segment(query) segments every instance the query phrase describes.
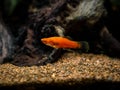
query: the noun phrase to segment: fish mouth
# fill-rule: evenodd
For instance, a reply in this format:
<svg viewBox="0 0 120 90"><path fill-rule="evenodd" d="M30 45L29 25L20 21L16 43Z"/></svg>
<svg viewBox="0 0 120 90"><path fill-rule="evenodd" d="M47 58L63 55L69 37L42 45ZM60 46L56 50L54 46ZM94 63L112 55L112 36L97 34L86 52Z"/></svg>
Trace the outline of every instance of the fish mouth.
<svg viewBox="0 0 120 90"><path fill-rule="evenodd" d="M47 44L47 41L45 39L41 39L42 43Z"/></svg>

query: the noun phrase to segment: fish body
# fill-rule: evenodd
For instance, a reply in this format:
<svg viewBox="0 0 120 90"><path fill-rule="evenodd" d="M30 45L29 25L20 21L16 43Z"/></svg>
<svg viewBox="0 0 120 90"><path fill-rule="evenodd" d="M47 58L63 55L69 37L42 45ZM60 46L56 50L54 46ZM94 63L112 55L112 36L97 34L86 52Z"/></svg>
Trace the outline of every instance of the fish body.
<svg viewBox="0 0 120 90"><path fill-rule="evenodd" d="M46 38L42 38L41 40L44 44L57 49L60 48L68 49L72 49L81 48L81 44L76 41L73 41L69 39L62 37L50 37Z"/></svg>

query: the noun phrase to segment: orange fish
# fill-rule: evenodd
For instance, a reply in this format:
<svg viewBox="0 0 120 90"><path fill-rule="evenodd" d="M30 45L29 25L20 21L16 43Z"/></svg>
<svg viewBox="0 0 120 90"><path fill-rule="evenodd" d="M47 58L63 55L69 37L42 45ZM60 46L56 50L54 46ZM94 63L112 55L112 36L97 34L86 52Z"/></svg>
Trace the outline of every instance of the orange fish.
<svg viewBox="0 0 120 90"><path fill-rule="evenodd" d="M70 49L75 49L82 48L83 47L83 43L80 43L76 41L73 41L69 39L62 37L50 37L46 38L42 38L41 40L44 44L57 49L59 48Z"/></svg>

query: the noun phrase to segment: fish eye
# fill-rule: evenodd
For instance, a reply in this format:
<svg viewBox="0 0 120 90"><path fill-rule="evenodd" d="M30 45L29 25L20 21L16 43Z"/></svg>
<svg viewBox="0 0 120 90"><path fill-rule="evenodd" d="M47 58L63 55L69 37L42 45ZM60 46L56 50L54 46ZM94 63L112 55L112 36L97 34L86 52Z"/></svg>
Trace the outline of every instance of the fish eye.
<svg viewBox="0 0 120 90"><path fill-rule="evenodd" d="M59 44L54 42L53 45L59 45Z"/></svg>

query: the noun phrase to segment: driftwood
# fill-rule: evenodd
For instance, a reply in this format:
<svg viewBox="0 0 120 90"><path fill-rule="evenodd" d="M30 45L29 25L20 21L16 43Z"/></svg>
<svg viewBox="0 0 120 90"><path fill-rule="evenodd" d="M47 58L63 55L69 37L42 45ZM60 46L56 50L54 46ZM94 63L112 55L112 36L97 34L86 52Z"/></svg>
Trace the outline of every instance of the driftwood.
<svg viewBox="0 0 120 90"><path fill-rule="evenodd" d="M14 53L10 54L14 60L10 62L12 63L21 66L42 65L53 62L59 58L62 53L63 53L61 49L55 50L52 48L45 46L40 40L41 38L53 36L60 36L63 32L65 37L66 36L70 36L73 40L80 41L86 41L89 43L90 47L89 53L102 53L100 52L107 54L115 53L115 56L119 56L120 50L120 44L109 32L104 22L105 18L107 15L107 11L105 7L104 6L104 0L48 0L42 1L44 3L40 4L42 2L41 1L33 0L35 2L31 4L30 5L27 22L26 23L21 25L21 23L17 28L17 35L15 35L14 31L10 30L13 32L13 36L15 36L15 39L13 39L15 47L15 49L14 50L8 47L9 45L12 46L12 44L8 42L7 43L6 52L10 51L14 51ZM6 62L9 56L10 55L5 55L1 61L1 63ZM57 27L63 28L62 32L60 32L59 33L57 29L56 31L55 25ZM1 48L5 48L4 47L5 44L2 44ZM37 6L36 3L39 3L40 5ZM16 29L13 26L11 27L15 29ZM5 41L1 39L2 40L1 42ZM5 37L0 37L3 38Z"/></svg>

